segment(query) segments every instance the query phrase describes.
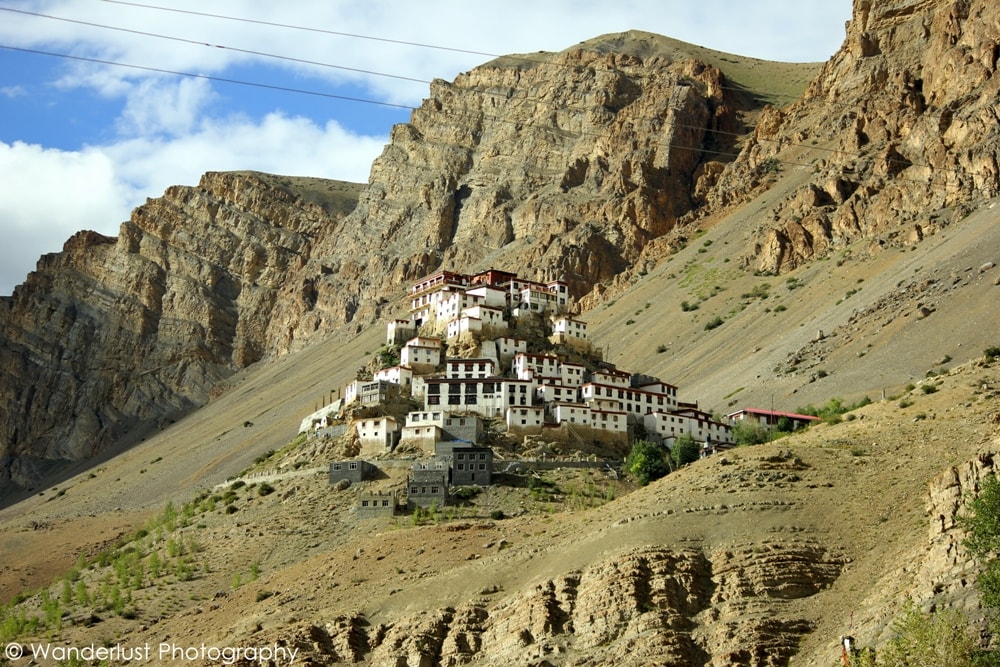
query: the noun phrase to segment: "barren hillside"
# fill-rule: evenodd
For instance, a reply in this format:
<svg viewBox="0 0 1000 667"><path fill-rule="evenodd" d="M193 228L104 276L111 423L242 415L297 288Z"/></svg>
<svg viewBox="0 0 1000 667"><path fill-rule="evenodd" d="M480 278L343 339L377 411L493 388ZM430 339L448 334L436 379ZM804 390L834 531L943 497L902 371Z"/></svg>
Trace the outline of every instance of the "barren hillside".
<svg viewBox="0 0 1000 667"><path fill-rule="evenodd" d="M6 639L74 646L228 646L293 648L300 664L437 665L832 665L844 633L878 646L903 603L962 609L975 625L980 619L974 569L954 521L1000 452L1000 360L984 351L1000 347L997 101L997 9L984 1L857 0L843 49L818 71L749 61L637 32L606 36L554 55L500 58L449 82L437 82L411 122L396 128L366 187L251 173L207 174L198 187L176 187L137 210L115 239L82 232L0 305L3 474L23 486L17 502L0 510L0 628ZM404 287L436 268L467 270L492 267L569 281L593 342L616 365L678 385L681 399L722 414L745 406L792 410L836 398L873 403L788 438L703 459L643 488L598 468L508 473L469 503L431 513L361 521L353 509L357 488L331 488L324 473L336 447L295 436L300 420L351 379L385 341L385 320L405 314ZM390 491L403 485L408 461L383 462L384 477L363 487ZM788 106L770 107L792 88L806 93ZM730 163L717 160L721 144L740 153ZM509 116L496 116L494 97L506 99Z"/></svg>

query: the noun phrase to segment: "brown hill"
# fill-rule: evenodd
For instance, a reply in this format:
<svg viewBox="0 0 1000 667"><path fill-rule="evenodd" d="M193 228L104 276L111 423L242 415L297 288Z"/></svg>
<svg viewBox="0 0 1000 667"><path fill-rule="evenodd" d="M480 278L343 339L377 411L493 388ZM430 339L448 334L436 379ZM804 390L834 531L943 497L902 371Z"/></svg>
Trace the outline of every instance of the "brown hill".
<svg viewBox="0 0 1000 667"><path fill-rule="evenodd" d="M274 255L271 296L229 320L220 337L187 337L205 401L213 380L258 357L203 408L119 456L0 513L3 591L41 585L72 566L78 553L97 555L154 516L150 535L128 544L148 568L120 610L103 581L119 576L112 561L80 574L89 601L71 604L59 636L71 642L176 640L178 645L288 645L317 663L418 664L833 664L839 636L849 631L868 645L885 638L886 624L905 599L977 611L971 567L951 519L992 466L997 444L997 369L981 360L983 348L997 345L996 128L990 115L995 98L997 11L985 2L858 2L843 50L825 66L800 103L765 113L733 164L715 163L713 130L739 125L752 114L716 69L650 51L631 54L595 47L554 55L560 74L516 60L489 64L449 84L440 83L410 124L397 128L354 212L342 219L329 207L309 220L277 177L210 175L247 199L242 212L286 200L290 240L309 222L339 235L340 249L317 231L307 252ZM307 447L290 448L260 465L276 474L230 492L234 514L226 514L227 479L270 450L282 448L321 395L342 384L383 338L382 328L363 325L394 309L400 284L442 264L451 268L532 266L540 278L561 270L574 282L596 340L619 366L659 375L710 410L749 405L783 408L867 394L876 401L842 424L815 428L793 439L702 461L638 492L595 475L551 474L547 496L502 487L439 526L412 527L408 520L356 524L347 509L353 495L329 489L319 471L327 457ZM42 304L8 314L50 292L29 283L5 307L4 331L19 331L19 354L5 356L4 405L32 419L38 437L55 421L15 365L68 354L39 355ZM79 280L129 247L125 233L116 241L82 236L36 280ZM520 129L497 118L482 88L494 84L523 115ZM212 187L175 191L149 205L154 212L187 197L225 200ZM54 371L47 386L86 386L87 373ZM196 498L186 522L164 520L166 501L179 508ZM148 570L151 548L172 568L154 578ZM157 239L179 226L162 222L147 233ZM226 255L227 266L247 255L249 242ZM649 37L632 34L608 42L632 46ZM581 100L588 113L568 113L564 100ZM41 614L45 603L36 595L23 607ZM696 146L702 155L689 163L680 150ZM176 378L159 403L178 396ZM514 519L488 520L500 507ZM211 263L186 262L212 276ZM608 130L608 143L586 123ZM669 150L649 130L666 133ZM276 492L259 495L263 480Z"/></svg>
<svg viewBox="0 0 1000 667"><path fill-rule="evenodd" d="M85 233L71 239L63 253L46 257L10 299L0 299L0 400L0 482L4 491L30 487L48 470L122 446L200 405L232 372L336 333L356 332L392 308L403 284L438 268L465 270L493 266L570 280L576 298L632 266L648 243L666 233L698 204L694 183L705 178L707 160L728 159L766 100L802 90L816 66L767 63L721 54L646 33L634 32L600 38L561 53L499 59L448 82L438 81L409 124L397 126L365 189L340 183L252 174L207 174L197 188L177 187L137 209L115 240Z"/></svg>

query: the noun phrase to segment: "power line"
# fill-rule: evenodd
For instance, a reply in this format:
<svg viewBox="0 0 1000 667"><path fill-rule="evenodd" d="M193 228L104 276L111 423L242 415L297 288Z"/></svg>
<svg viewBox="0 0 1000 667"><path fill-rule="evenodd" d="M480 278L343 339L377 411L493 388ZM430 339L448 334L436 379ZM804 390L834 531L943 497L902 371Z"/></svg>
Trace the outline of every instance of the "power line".
<svg viewBox="0 0 1000 667"><path fill-rule="evenodd" d="M0 44L0 48L32 54L63 58L92 63L237 85L241 85L295 94L300 94L411 111L417 111L419 107L318 91L217 76L126 63L90 57L52 52ZM214 46L203 42L86 22L0 7L0 11L9 11L142 35L179 41L202 46ZM740 153L654 141L660 145L674 149L698 151L703 154L733 159ZM546 126L535 123L521 123L483 113L482 117L501 123L530 126L540 130L565 134L566 130L553 126ZM744 134L682 123L674 121L672 125L677 128L694 130L742 139ZM861 153L789 142L786 147L796 147L857 158L866 157ZM229 49L266 57L279 58L341 69L349 69L330 64L320 63L260 52L237 49ZM917 163L896 159L887 159L888 164L923 167L934 169L932 165ZM385 76L429 84L429 81L364 70L355 70L381 76ZM806 167L814 165L781 158L771 158L781 164ZM911 179L897 176L895 180L905 181L927 185L935 185L932 180ZM652 122L662 120L654 117L633 117L633 121ZM573 134L601 138L601 134L582 131ZM758 142L772 142L781 145L781 140L759 138ZM958 169L943 169L938 171L962 175ZM486 95L495 95L487 90L468 89ZM541 99L525 97L524 101L545 102ZM123 4L135 4L117 0L101 0ZM447 111L449 115L456 116L455 112ZM945 187L955 187L946 182ZM562 109L573 110L571 106Z"/></svg>
<svg viewBox="0 0 1000 667"><path fill-rule="evenodd" d="M5 7L0 7L0 11L4 11L53 20L142 36L179 42L196 46L220 49L267 58L277 59L297 63L431 85L432 81L366 69L355 68L317 61L252 50L127 28ZM120 0L102 0L112 3L231 20L265 24L380 41L386 41L382 38L267 22L148 5ZM201 78L223 82L270 88L287 92L301 92L305 94L319 94L315 92L203 75ZM707 131L719 136L742 138L744 134L736 132L690 125L675 122L674 127ZM856 157L860 155L837 149L809 146L813 150ZM109 63L120 66L188 76L195 76L186 73L171 72L157 68L146 68L119 63ZM398 42L425 48L437 48L449 50L462 50L410 42ZM913 163L889 159L890 164L930 167L930 165ZM375 100L367 100L339 96L339 98L378 104ZM469 88L486 95L495 94L486 90ZM536 98L524 97L526 101L538 102L543 101ZM790 143L789 146L806 146L799 143ZM471 52L480 55L494 55L481 52ZM94 59L93 62L108 64L107 62ZM635 119L650 121L654 118L639 118ZM398 105L402 108L412 109L413 107ZM551 64L546 61L533 61L534 62ZM760 141L777 141L768 139L760 139ZM724 156L729 154L717 153Z"/></svg>
<svg viewBox="0 0 1000 667"><path fill-rule="evenodd" d="M124 0L100 0L103 2L146 9L266 26L336 36L450 52L480 56L493 59L502 58L530 64L552 65L568 68L572 66L553 63L548 59L538 58L522 55L501 54L419 42L354 33L255 19L181 9ZM769 98L795 100L796 96L774 93L768 93ZM719 88L740 93L747 93L747 89L723 85Z"/></svg>
<svg viewBox="0 0 1000 667"><path fill-rule="evenodd" d="M20 52L75 60L151 72L232 84L242 85L290 93L308 95L353 102L369 104L412 111L417 108L411 106L317 91L214 76L125 63L83 56L50 52L22 47L0 44L0 48Z"/></svg>
<svg viewBox="0 0 1000 667"><path fill-rule="evenodd" d="M166 7L123 0L100 0L108 3L182 14L205 17L287 29L297 30L329 35L338 36L431 49L495 58L500 56L496 54L459 48L442 46L410 41L329 30L314 27L289 24L188 10Z"/></svg>
<svg viewBox="0 0 1000 667"><path fill-rule="evenodd" d="M173 41L198 46L218 49L255 56L284 60L291 62L341 70L370 75L426 84L430 85L431 81L400 75L338 65L288 56L229 46L156 33L102 24L6 7L0 7L0 11L4 11L80 25L122 32L141 36Z"/></svg>

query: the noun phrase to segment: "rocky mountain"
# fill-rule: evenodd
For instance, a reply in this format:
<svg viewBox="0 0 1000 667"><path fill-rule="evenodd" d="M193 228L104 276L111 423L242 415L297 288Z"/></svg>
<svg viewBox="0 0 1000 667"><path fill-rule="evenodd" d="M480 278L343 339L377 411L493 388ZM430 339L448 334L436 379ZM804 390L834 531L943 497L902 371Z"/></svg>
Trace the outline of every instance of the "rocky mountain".
<svg viewBox="0 0 1000 667"><path fill-rule="evenodd" d="M359 186L311 179L284 179L252 173L206 174L198 187L177 187L137 208L115 239L82 231L67 241L62 252L44 256L26 282L0 303L0 458L0 487L29 486L54 465L97 456L129 436L133 442L204 403L234 371L264 358L272 346L271 314L280 298L288 298L290 276L305 265L317 237L329 231L355 204ZM294 298L308 298L308 286L299 286Z"/></svg>
<svg viewBox="0 0 1000 667"><path fill-rule="evenodd" d="M531 268L532 278L566 278L584 310L609 301L715 221L769 191L776 193L745 224L747 235L732 252L747 268L766 275L787 272L865 241L867 255L913 245L961 220L1000 190L996 113L997 22L994 8L983 2L858 1L842 48L810 82L816 67L781 65L721 54L637 31L598 38L559 53L503 57L448 81L436 81L410 122L396 127L365 188L248 174L207 174L198 188L177 187L137 209L115 240L84 232L69 241L63 253L47 257L11 298L0 299L0 393L0 478L6 491L30 485L43 471L135 439L204 403L221 380L247 365L297 350L327 336L358 331L397 308L400 286L435 269Z"/></svg>
<svg viewBox="0 0 1000 667"><path fill-rule="evenodd" d="M699 197L761 105L749 87L735 87L714 63L733 66L741 77L756 64L644 33L627 33L555 54L507 57L481 66L451 82L437 81L409 124L398 125L362 192L343 184L251 174L207 174L197 188L177 187L138 208L115 239L84 232L70 240L62 253L46 257L11 298L0 301L2 422L0 479L6 489L30 486L49 466L93 456L203 404L223 379L257 361L278 356L335 333L359 331L394 306L401 286L438 268L533 267L528 277L569 280L575 298L633 266L649 243L665 234L699 204ZM779 66L804 85L810 66Z"/></svg>
<svg viewBox="0 0 1000 667"><path fill-rule="evenodd" d="M89 470L44 487L0 514L0 591L45 589L15 611L44 615L82 554L93 566L77 569L58 638L74 645L126 644L293 647L307 664L434 665L836 665L843 634L875 647L892 635L892 620L908 599L923 609L960 608L976 628L983 617L957 518L995 464L1000 445L1000 368L995 357L998 289L996 69L1000 28L997 10L983 0L857 0L842 50L801 84L793 104L778 103L801 73L635 33L600 37L558 54L500 58L449 83L438 82L410 123L397 127L366 188L257 174L207 174L198 188L174 188L138 209L115 240L81 232L0 305L0 420L8 470L25 485L54 462L83 456L151 426L145 441ZM352 514L354 489L334 490L324 477L328 446L288 443L318 397L343 383L385 338L377 319L394 313L405 282L440 267L462 270L490 266L570 279L595 344L620 366L662 376L706 409L724 411L736 404L783 408L867 394L873 403L787 439L702 460L642 489L600 473L547 473L493 487L473 504L420 524L411 517L358 522ZM144 557L118 608L110 587ZM387 464L383 488L399 488L406 473Z"/></svg>
<svg viewBox="0 0 1000 667"><path fill-rule="evenodd" d="M941 2L856 0L844 45L810 85L801 100L786 108L770 110L757 126L743 153L726 171L709 197L715 206L736 204L767 183L767 174L778 168L810 167L812 176L761 218L752 246L746 249L746 261L759 271L776 273L790 270L862 238L878 248L909 246L963 218L1000 192L1000 173L997 110L1000 25L997 10L991 3L971 1Z"/></svg>

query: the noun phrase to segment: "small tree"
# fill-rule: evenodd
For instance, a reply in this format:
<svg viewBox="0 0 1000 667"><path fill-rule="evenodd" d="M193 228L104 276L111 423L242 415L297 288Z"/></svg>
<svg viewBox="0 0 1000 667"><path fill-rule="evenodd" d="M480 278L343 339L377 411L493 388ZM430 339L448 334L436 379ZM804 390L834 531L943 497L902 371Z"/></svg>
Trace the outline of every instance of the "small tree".
<svg viewBox="0 0 1000 667"><path fill-rule="evenodd" d="M646 440L636 440L626 460L626 471L635 478L640 485L644 486L651 482L664 476L670 472L666 451L661 446Z"/></svg>
<svg viewBox="0 0 1000 667"><path fill-rule="evenodd" d="M1000 559L997 555L1000 551L1000 483L993 475L984 479L978 496L969 503L968 514L958 520L968 535L964 542L965 546L982 564L982 570L979 575L977 584L981 592L983 606L993 609L1000 608Z"/></svg>
<svg viewBox="0 0 1000 667"><path fill-rule="evenodd" d="M675 469L687 464L698 460L700 456L700 449L698 444L690 433L686 433L677 437L674 442L671 452L671 456Z"/></svg>
<svg viewBox="0 0 1000 667"><path fill-rule="evenodd" d="M736 422L731 429L731 433L736 444L741 445L747 445L762 444L768 442L770 434L766 426L755 420L751 419L744 419Z"/></svg>

